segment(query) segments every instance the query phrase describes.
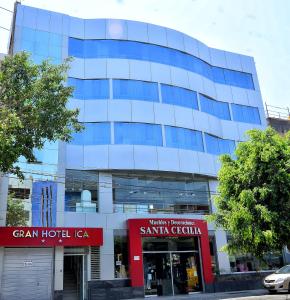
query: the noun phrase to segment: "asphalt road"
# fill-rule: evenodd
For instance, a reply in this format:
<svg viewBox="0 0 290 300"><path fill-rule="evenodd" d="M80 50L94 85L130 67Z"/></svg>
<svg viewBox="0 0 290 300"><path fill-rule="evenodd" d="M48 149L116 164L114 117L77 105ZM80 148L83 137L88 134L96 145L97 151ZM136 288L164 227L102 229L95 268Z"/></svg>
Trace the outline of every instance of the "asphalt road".
<svg viewBox="0 0 290 300"><path fill-rule="evenodd" d="M283 293L279 294L271 295L265 290L251 290L249 291L242 291L222 293L196 293L188 295L177 296L165 297L151 297L145 299L156 300L221 300L226 299L231 300L290 300L290 294ZM133 299L136 300L144 300L144 298Z"/></svg>

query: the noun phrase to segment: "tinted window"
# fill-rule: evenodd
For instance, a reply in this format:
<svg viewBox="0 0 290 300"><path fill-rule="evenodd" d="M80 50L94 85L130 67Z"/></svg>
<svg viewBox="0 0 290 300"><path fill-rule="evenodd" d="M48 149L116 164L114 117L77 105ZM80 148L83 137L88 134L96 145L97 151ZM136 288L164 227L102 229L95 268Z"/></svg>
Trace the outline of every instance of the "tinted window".
<svg viewBox="0 0 290 300"><path fill-rule="evenodd" d="M105 122L101 123L84 123L85 128L82 132L76 133L73 134L73 138L71 142L72 144L79 145L95 145L110 144L111 137L110 124L111 123Z"/></svg>
<svg viewBox="0 0 290 300"><path fill-rule="evenodd" d="M159 101L158 92L158 87L157 83L151 82L147 82L135 80L113 80L113 98L116 99L123 99L140 100L157 102Z"/></svg>
<svg viewBox="0 0 290 300"><path fill-rule="evenodd" d="M93 99L108 99L109 97L109 81L104 79L84 80L73 78L68 78L68 85L74 87L73 97L77 99L82 99L86 100Z"/></svg>
<svg viewBox="0 0 290 300"><path fill-rule="evenodd" d="M201 111L208 113L217 117L221 119L228 120L232 119L230 117L229 107L228 103L214 100L215 99L212 99L200 94L200 105Z"/></svg>
<svg viewBox="0 0 290 300"><path fill-rule="evenodd" d="M205 133L205 141L207 148L207 152L215 155L228 154L233 154L235 149L235 142L232 140L221 139L221 138Z"/></svg>
<svg viewBox="0 0 290 300"><path fill-rule="evenodd" d="M246 105L231 104L232 109L233 119L235 121L248 123L255 124L261 124L261 122L258 108L256 107L244 106Z"/></svg>
<svg viewBox="0 0 290 300"><path fill-rule="evenodd" d="M158 146L162 146L162 135L161 126L157 125L141 123L114 123L115 140L115 144L147 145Z"/></svg>
<svg viewBox="0 0 290 300"><path fill-rule="evenodd" d="M202 137L202 133L198 131L188 129L169 126L165 126L166 144L167 147L169 147L185 149L197 151L204 151Z"/></svg>
<svg viewBox="0 0 290 300"><path fill-rule="evenodd" d="M161 83L162 102L165 103L177 105L191 108L196 109L198 110L197 97L197 93L194 91L178 87L162 84Z"/></svg>

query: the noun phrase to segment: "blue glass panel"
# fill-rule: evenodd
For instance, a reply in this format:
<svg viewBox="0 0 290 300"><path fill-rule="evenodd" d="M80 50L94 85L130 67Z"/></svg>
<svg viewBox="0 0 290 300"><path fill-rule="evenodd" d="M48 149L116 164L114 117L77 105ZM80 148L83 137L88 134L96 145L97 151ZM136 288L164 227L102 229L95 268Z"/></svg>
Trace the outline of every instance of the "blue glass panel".
<svg viewBox="0 0 290 300"><path fill-rule="evenodd" d="M206 132L205 134L205 141L207 148L207 152L215 155L228 154L233 154L235 149L235 142L232 140L221 139L221 138L207 134Z"/></svg>
<svg viewBox="0 0 290 300"><path fill-rule="evenodd" d="M32 53L34 52L34 43L32 41L22 40L21 45L21 50L26 51Z"/></svg>
<svg viewBox="0 0 290 300"><path fill-rule="evenodd" d="M73 86L74 88L73 94L73 98L80 99L84 99L84 80L82 80L74 78L68 78L68 86Z"/></svg>
<svg viewBox="0 0 290 300"><path fill-rule="evenodd" d="M116 99L125 99L140 100L157 102L159 101L158 96L158 87L157 83L140 81L136 80L113 80L113 98Z"/></svg>
<svg viewBox="0 0 290 300"><path fill-rule="evenodd" d="M99 79L97 80L84 80L84 99L108 99L109 97L109 80Z"/></svg>
<svg viewBox="0 0 290 300"><path fill-rule="evenodd" d="M22 39L26 41L32 41L32 43L35 39L35 30L27 27L22 27Z"/></svg>
<svg viewBox="0 0 290 300"><path fill-rule="evenodd" d="M188 129L169 126L165 126L166 144L167 147L169 147L185 149L204 152L202 137L202 133L198 131Z"/></svg>
<svg viewBox="0 0 290 300"><path fill-rule="evenodd" d="M165 103L183 106L198 110L197 95L198 94L194 91L178 87L162 84L161 83L162 102Z"/></svg>
<svg viewBox="0 0 290 300"><path fill-rule="evenodd" d="M37 181L32 183L32 195L31 199L32 209L32 226L43 227L56 227L56 212L57 190L57 183L53 181Z"/></svg>
<svg viewBox="0 0 290 300"><path fill-rule="evenodd" d="M83 131L78 133L73 133L73 138L71 142L71 144L78 145L103 145L110 144L111 138L111 134L110 123L106 122L102 122L104 123L85 123L83 124L85 127Z"/></svg>
<svg viewBox="0 0 290 300"><path fill-rule="evenodd" d="M84 80L73 78L68 78L68 85L74 87L73 97L77 99L82 99L86 100L93 99L108 99L109 97L109 81L104 79L88 80Z"/></svg>
<svg viewBox="0 0 290 300"><path fill-rule="evenodd" d="M115 140L115 144L147 145L156 146L162 146L162 133L160 125L140 123L114 123Z"/></svg>
<svg viewBox="0 0 290 300"><path fill-rule="evenodd" d="M133 59L149 61L176 66L199 74L215 82L225 84L251 89L254 89L253 81L251 74L222 68L213 66L198 58L175 49L144 43L131 41L109 40L82 40L73 38L69 38L69 55L84 58L116 58Z"/></svg>
<svg viewBox="0 0 290 300"><path fill-rule="evenodd" d="M110 144L111 138L111 136L110 123L86 123L85 125L84 138L84 144L87 145L97 145Z"/></svg>
<svg viewBox="0 0 290 300"><path fill-rule="evenodd" d="M235 121L247 123L256 124L261 124L261 121L258 108L256 107L252 107L243 105L235 104L231 104L232 111L233 115L233 120Z"/></svg>
<svg viewBox="0 0 290 300"><path fill-rule="evenodd" d="M80 58L84 57L84 42L83 40L73 38L69 38L68 48L69 50L69 55L71 56L80 57ZM89 41L85 42L88 43L88 42ZM87 55L85 56L86 58L87 56ZM96 57L98 57L97 54Z"/></svg>
<svg viewBox="0 0 290 300"><path fill-rule="evenodd" d="M208 113L217 117L221 119L228 120L230 120L230 116L229 107L228 103L223 102L212 99L200 94L200 107L201 111Z"/></svg>
<svg viewBox="0 0 290 300"><path fill-rule="evenodd" d="M212 69L213 77L213 81L215 81L217 83L225 84L224 70L223 68L215 67L213 65Z"/></svg>
<svg viewBox="0 0 290 300"><path fill-rule="evenodd" d="M58 34L52 33L50 33L50 39L49 41L50 45L56 46L58 47L62 47L62 36Z"/></svg>

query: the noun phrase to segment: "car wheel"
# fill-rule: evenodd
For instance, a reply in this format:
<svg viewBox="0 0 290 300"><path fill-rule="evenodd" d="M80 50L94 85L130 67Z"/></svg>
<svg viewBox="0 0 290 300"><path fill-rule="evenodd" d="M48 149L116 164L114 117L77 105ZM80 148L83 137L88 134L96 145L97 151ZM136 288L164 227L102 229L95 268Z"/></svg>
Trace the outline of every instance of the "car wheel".
<svg viewBox="0 0 290 300"><path fill-rule="evenodd" d="M290 283L289 281L288 289L288 293L290 293Z"/></svg>
<svg viewBox="0 0 290 300"><path fill-rule="evenodd" d="M275 290L269 290L267 291L271 294L274 294L278 292Z"/></svg>

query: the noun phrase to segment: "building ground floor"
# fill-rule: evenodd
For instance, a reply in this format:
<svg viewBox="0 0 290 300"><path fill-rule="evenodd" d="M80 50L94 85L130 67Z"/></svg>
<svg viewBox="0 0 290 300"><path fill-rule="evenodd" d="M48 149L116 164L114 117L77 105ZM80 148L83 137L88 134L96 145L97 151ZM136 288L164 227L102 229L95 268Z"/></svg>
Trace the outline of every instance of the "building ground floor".
<svg viewBox="0 0 290 300"><path fill-rule="evenodd" d="M226 266L223 255L216 248L216 243L212 243L206 221L200 219L180 218L128 218L125 232L117 228L112 241L103 228L88 228L66 227L62 228L26 227L4 227L0 228L2 239L0 243L0 271L1 279L0 294L1 300L67 299L74 300L128 299L155 296L174 296L202 292L209 292L257 288L261 287L261 280L268 273L251 271L235 272L216 272ZM240 261L240 269L244 262Z"/></svg>

